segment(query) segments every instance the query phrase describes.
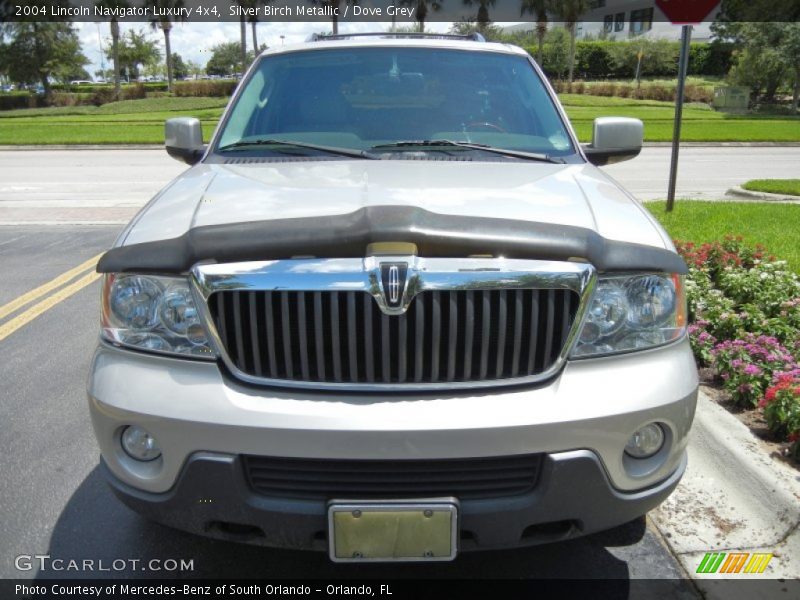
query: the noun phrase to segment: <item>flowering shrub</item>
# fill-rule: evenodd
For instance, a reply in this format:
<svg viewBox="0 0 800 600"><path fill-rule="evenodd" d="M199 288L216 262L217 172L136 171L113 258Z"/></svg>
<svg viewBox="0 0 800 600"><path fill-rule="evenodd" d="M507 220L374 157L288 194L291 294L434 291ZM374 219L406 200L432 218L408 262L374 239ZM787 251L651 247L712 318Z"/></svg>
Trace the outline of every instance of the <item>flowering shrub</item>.
<svg viewBox="0 0 800 600"><path fill-rule="evenodd" d="M730 392L735 403L745 407L755 407L763 396L775 373L788 371L796 367L793 357L774 337L760 336L750 333L742 339L730 340L719 343L711 351L715 366L720 375L726 389Z"/></svg>
<svg viewBox="0 0 800 600"><path fill-rule="evenodd" d="M709 366L713 361L713 347L717 344L717 340L706 328L711 324L707 321L701 319L689 325L688 330L690 343L693 353L701 366Z"/></svg>
<svg viewBox="0 0 800 600"><path fill-rule="evenodd" d="M764 415L770 430L775 434L788 439L793 444L789 451L796 459L800 460L800 368L795 370L776 374L772 386L767 389L763 399L758 403L764 410Z"/></svg>
<svg viewBox="0 0 800 600"><path fill-rule="evenodd" d="M675 241L676 248L688 265L704 269L715 279L717 274L726 267L736 267L751 268L756 262L764 259L765 253L765 248L759 244L752 248L745 244L741 236L726 236L722 242L718 241L697 245L692 242ZM767 260L773 260L772 256Z"/></svg>
<svg viewBox="0 0 800 600"><path fill-rule="evenodd" d="M774 317L780 313L783 305L787 300L800 299L800 277L787 268L787 263L782 261L764 263L758 262L750 268L735 268L727 267L721 270L717 278L718 288L729 298L739 305L751 304L759 309L767 316Z"/></svg>
<svg viewBox="0 0 800 600"><path fill-rule="evenodd" d="M724 240L700 245L675 241L676 247L689 266L686 288L690 317L689 338L692 350L699 365L712 367L737 405L747 408L763 408L770 431L792 442L791 452L800 461L800 322L800 277L787 268L787 264L768 255L762 246L748 247L741 238L728 236Z"/></svg>

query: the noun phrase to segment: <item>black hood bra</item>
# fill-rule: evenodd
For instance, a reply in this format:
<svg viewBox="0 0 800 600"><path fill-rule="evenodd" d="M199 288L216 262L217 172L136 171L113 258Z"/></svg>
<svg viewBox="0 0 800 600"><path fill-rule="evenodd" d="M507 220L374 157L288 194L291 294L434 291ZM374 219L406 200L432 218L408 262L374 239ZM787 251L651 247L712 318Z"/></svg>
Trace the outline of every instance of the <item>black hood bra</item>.
<svg viewBox="0 0 800 600"><path fill-rule="evenodd" d="M506 258L552 260L586 260L601 272L628 271L655 271L685 274L689 271L682 258L672 251L655 247L606 239L592 230L580 227L506 219L443 215L415 207L401 206L374 206L341 215L268 220L196 227L176 238L117 247L106 252L99 261L97 271L101 273L124 272L179 274L187 272L198 262L225 263L247 261L287 259L299 255L332 258L355 258L364 256L368 244L379 242L404 242L416 244L420 257L462 257L470 255L501 255Z"/></svg>

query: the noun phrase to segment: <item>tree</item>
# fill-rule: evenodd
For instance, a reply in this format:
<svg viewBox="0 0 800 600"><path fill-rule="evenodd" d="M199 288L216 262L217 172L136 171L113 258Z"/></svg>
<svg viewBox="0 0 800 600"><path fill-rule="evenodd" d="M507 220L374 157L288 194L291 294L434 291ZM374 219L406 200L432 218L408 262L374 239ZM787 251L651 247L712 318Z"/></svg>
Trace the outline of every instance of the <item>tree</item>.
<svg viewBox="0 0 800 600"><path fill-rule="evenodd" d="M63 22L11 22L4 24L4 35L10 39L9 43L4 44L0 58L2 68L11 80L20 83L41 82L47 96L51 93L50 78L64 82L87 75L84 66L90 62L82 52L79 38L72 24Z"/></svg>
<svg viewBox="0 0 800 600"><path fill-rule="evenodd" d="M543 50L544 40L548 27L548 12L551 8L552 0L522 0L520 15L530 14L536 18L536 35L538 43L537 58L537 62L541 67L543 59Z"/></svg>
<svg viewBox="0 0 800 600"><path fill-rule="evenodd" d="M424 33L425 21L429 12L438 12L442 7L444 0L400 0L399 4L403 6L412 6L416 8L414 13L418 26L417 31L420 33Z"/></svg>
<svg viewBox="0 0 800 600"><path fill-rule="evenodd" d="M193 79L196 79L204 73L205 71L204 67L198 63L192 60L187 60L186 65L188 73Z"/></svg>
<svg viewBox="0 0 800 600"><path fill-rule="evenodd" d="M489 13L489 7L495 5L496 0L462 0L465 6L471 6L474 4L478 4L478 9L476 21L477 21L479 31L483 32L490 22Z"/></svg>
<svg viewBox="0 0 800 600"><path fill-rule="evenodd" d="M733 41L740 47L734 54L734 62L728 76L732 83L749 87L755 97L761 96L765 102L774 102L777 91L784 85L789 85L792 90L792 107L796 112L800 95L800 23L792 22L723 22L712 27L716 35Z"/></svg>
<svg viewBox="0 0 800 600"><path fill-rule="evenodd" d="M458 35L470 35L479 32L489 41L509 43L510 36L504 32L502 28L498 26L489 24L483 26L475 21L461 21L453 23L449 31L450 33Z"/></svg>
<svg viewBox="0 0 800 600"><path fill-rule="evenodd" d="M120 71L125 70L130 78L136 79L139 75L140 66L149 66L158 62L161 58L161 54L156 41L150 39L148 34L144 29L137 30L128 30L120 39L118 45L118 58Z"/></svg>
<svg viewBox="0 0 800 600"><path fill-rule="evenodd" d="M172 53L172 60L173 76L177 79L185 79L189 74L189 69L188 65L184 62L181 56L177 53Z"/></svg>
<svg viewBox="0 0 800 600"><path fill-rule="evenodd" d="M559 18L564 23L565 27L569 33L570 39L568 63L568 81L572 84L574 72L577 24L582 14L588 10L588 0L559 0L553 4L553 10Z"/></svg>
<svg viewBox="0 0 800 600"><path fill-rule="evenodd" d="M258 18L254 11L252 11L251 15L247 18L251 26L252 40L252 44L254 55L258 55L259 51L259 47L257 39L257 28ZM236 0L239 5L245 8L253 9L270 4L274 0ZM244 46L246 47L246 35L243 33L242 41Z"/></svg>
<svg viewBox="0 0 800 600"><path fill-rule="evenodd" d="M238 72L238 68L241 58L240 54L241 46L239 42L223 42L211 48L212 55L206 66L206 73L210 75L225 76ZM250 51L246 56L246 60L253 60L254 55Z"/></svg>
<svg viewBox="0 0 800 600"><path fill-rule="evenodd" d="M542 67L548 74L562 80L569 67L569 35L566 29L558 27L548 31L545 38Z"/></svg>
<svg viewBox="0 0 800 600"><path fill-rule="evenodd" d="M786 29L784 38L781 45L782 53L787 63L793 71L793 93L792 110L797 112L800 104L800 24L794 22L792 23L783 23Z"/></svg>
<svg viewBox="0 0 800 600"><path fill-rule="evenodd" d="M311 0L311 3L315 5L319 5L324 8L330 8L332 13L331 19L332 23L332 31L333 35L338 35L338 16L337 14L339 9L342 4L351 6L355 6L359 4L359 0Z"/></svg>
<svg viewBox="0 0 800 600"><path fill-rule="evenodd" d="M176 16L177 9L181 9L185 6L183 0L147 0L145 3L159 15L150 20L150 24L154 31L159 29L163 32L165 44L165 55L168 87L168 91L172 93L173 87L172 56L170 40L170 34L173 24L173 20L185 21L185 17L181 16Z"/></svg>
<svg viewBox="0 0 800 600"><path fill-rule="evenodd" d="M119 100L121 84L120 68L119 61L119 48L120 30L118 21L115 15L110 18L110 29L112 42L109 57L112 61L114 66L113 72L114 86L114 96L116 100ZM99 8L112 8L116 7L124 9L130 7L129 3L124 0L98 0L95 5Z"/></svg>
<svg viewBox="0 0 800 600"><path fill-rule="evenodd" d="M627 42L612 44L609 47L610 58L615 70L622 72L628 72L636 78L637 85L639 84L641 76L646 75L669 73L677 73L678 48L674 43L666 39L655 39L640 37Z"/></svg>

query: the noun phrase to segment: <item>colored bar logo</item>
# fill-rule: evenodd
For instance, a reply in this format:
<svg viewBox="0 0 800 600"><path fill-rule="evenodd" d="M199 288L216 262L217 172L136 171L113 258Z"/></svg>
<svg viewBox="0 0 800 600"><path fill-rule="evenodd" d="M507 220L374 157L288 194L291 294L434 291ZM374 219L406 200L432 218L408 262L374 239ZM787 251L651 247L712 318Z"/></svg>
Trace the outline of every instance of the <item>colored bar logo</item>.
<svg viewBox="0 0 800 600"><path fill-rule="evenodd" d="M756 574L764 572L773 556L773 553L706 553L698 567L695 573L710 574L718 573L727 574L750 573Z"/></svg>

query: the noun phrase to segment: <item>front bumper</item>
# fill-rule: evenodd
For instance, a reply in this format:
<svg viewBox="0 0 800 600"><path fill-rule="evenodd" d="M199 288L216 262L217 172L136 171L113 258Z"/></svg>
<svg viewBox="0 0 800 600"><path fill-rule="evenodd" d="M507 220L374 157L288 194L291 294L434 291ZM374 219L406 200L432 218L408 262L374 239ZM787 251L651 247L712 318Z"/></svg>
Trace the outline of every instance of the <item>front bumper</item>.
<svg viewBox="0 0 800 600"><path fill-rule="evenodd" d="M245 483L238 457L244 454L278 457L357 459L442 459L547 454L540 482L531 494L490 501L462 502L462 529L472 531L482 547L520 544L521 530L544 523L561 523L562 531L551 525L547 535L568 536L617 525L644 513L665 498L680 478L685 462L685 449L696 403L698 376L687 338L665 347L626 355L568 362L558 376L537 386L416 394L341 393L247 387L228 378L216 363L167 358L100 345L93 360L88 385L90 412L103 459L115 489L130 505L154 519L208 534L214 522L250 525L263 531L263 543L309 548L324 529L324 506L307 501L271 500L251 492ZM638 462L624 455L623 449L632 432L652 420L661 423L667 433L665 448L653 458ZM131 423L145 428L156 437L164 455L148 464L134 461L121 450L120 432Z"/></svg>
<svg viewBox="0 0 800 600"><path fill-rule="evenodd" d="M611 486L596 455L586 449L547 455L535 490L528 494L508 498L461 501L459 507L459 550L510 548L559 541L607 529L632 520L660 504L676 487L686 467L686 454L682 453L678 468L666 479L649 489L623 494ZM215 538L284 548L326 550L327 508L326 502L276 499L257 495L245 484L242 467L237 456L202 452L190 457L175 487L167 493L155 494L135 489L118 480L103 462L102 467L115 494L129 507L148 518L179 529Z"/></svg>

